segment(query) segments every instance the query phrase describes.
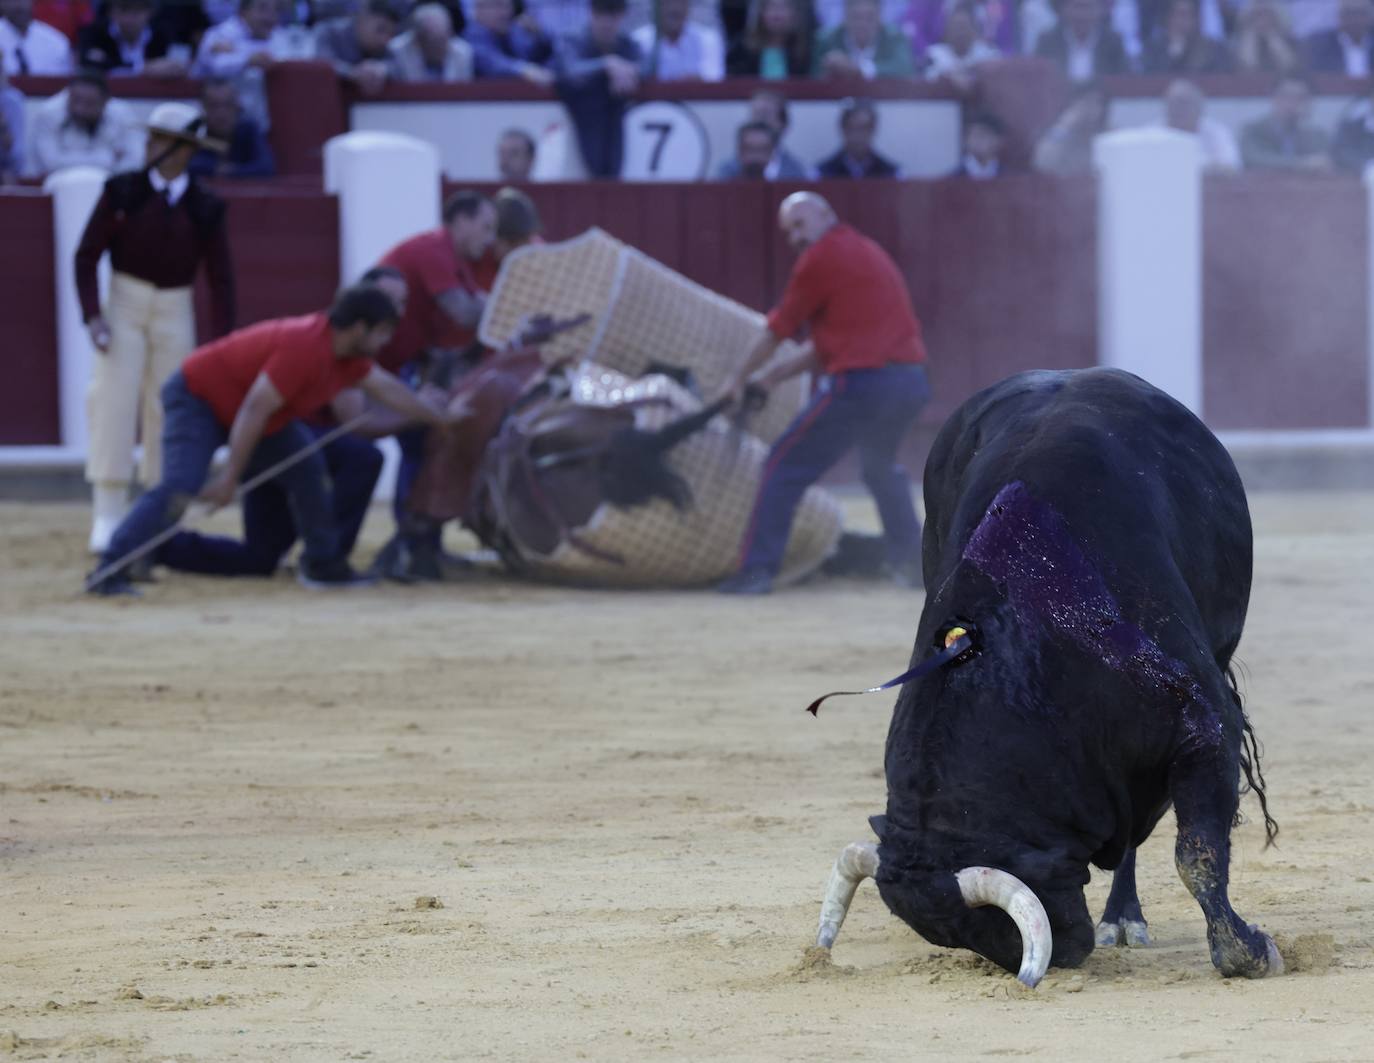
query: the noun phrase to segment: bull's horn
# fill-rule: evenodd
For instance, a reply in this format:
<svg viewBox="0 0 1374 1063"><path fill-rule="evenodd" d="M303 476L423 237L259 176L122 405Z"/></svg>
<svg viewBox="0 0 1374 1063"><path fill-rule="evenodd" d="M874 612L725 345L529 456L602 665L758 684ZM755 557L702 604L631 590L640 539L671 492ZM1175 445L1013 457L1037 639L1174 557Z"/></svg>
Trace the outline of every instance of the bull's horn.
<svg viewBox="0 0 1374 1063"><path fill-rule="evenodd" d="M844 921L859 883L864 879L876 876L879 864L877 846L872 843L852 843L844 848L836 859L830 875L821 911L816 945L827 949L832 946Z"/></svg>
<svg viewBox="0 0 1374 1063"><path fill-rule="evenodd" d="M1040 901L1029 887L1011 873L988 867L972 866L959 871L956 876L964 900L969 907L994 905L1005 911L1015 922L1021 934L1023 946L1022 962L1017 977L1026 986L1034 988L1043 977L1048 967L1052 951L1052 937L1048 916Z"/></svg>

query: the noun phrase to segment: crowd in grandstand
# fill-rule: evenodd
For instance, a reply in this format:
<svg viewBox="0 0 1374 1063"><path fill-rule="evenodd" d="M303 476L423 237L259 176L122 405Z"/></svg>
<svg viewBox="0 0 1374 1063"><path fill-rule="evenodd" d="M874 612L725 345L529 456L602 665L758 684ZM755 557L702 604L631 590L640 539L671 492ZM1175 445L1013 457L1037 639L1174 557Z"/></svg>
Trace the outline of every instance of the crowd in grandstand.
<svg viewBox="0 0 1374 1063"><path fill-rule="evenodd" d="M1098 79L1126 73L1164 74L1176 80L1165 96L1168 124L1198 133L1210 167L1362 168L1374 153L1374 99L1355 100L1335 129L1317 129L1309 119L1310 73L1370 79L1374 62L1374 0L522 0L67 0L0 0L0 177L41 176L59 166L85 162L117 170L138 161L141 130L109 88L110 79L128 75L202 78L204 112L230 152L198 164L223 176L261 176L273 173L263 72L279 61L310 58L327 61L364 96L393 84L510 78L554 90L573 120L586 169L594 176L616 176L623 149L619 117L645 81L832 78L838 96L854 95L867 78L926 78L967 92L977 83L979 66L1010 55L1036 55L1056 64L1081 91L1035 150L1036 166L1056 173L1085 168L1090 137L1106 125L1108 104ZM737 138L737 154L718 175L769 178L895 176L898 168L871 149L878 113L862 101L844 110L839 150L826 159L798 160L784 150L786 104L756 101ZM1282 78L1270 115L1239 131L1209 120L1193 76L1257 71ZM1001 123L994 114L967 114L961 173L980 178L1000 174ZM68 87L25 114L23 99L7 80L16 74L70 77ZM535 143L515 129L499 147L506 179L527 177Z"/></svg>

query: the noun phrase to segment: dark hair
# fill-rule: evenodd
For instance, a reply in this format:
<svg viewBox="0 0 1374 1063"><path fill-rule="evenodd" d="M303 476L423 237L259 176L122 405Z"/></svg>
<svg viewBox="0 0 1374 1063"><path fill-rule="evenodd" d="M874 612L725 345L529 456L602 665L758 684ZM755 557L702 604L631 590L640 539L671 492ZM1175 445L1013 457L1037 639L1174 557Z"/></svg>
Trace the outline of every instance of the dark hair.
<svg viewBox="0 0 1374 1063"><path fill-rule="evenodd" d="M627 0L591 0L590 6L593 13L608 14L624 14L627 9Z"/></svg>
<svg viewBox="0 0 1374 1063"><path fill-rule="evenodd" d="M470 189L464 189L453 193L444 203L442 215L445 224L451 223L455 217L460 216L470 218L475 216L481 209L484 204L490 203L489 199L481 193Z"/></svg>
<svg viewBox="0 0 1374 1063"><path fill-rule="evenodd" d="M403 272L395 267L384 265L377 265L366 271L359 280L357 284L374 284L378 281L385 279L394 279L405 283L405 276Z"/></svg>
<svg viewBox="0 0 1374 1063"><path fill-rule="evenodd" d="M202 80L201 87L202 97L207 90L213 89L232 88L237 96L237 87L233 79L221 76L210 76Z"/></svg>
<svg viewBox="0 0 1374 1063"><path fill-rule="evenodd" d="M502 132L499 139L504 139L508 137L514 137L520 139L524 144L531 157L535 156L536 148L535 141L529 133L521 129L512 127L507 129Z"/></svg>
<svg viewBox="0 0 1374 1063"><path fill-rule="evenodd" d="M395 6L388 0L368 0L361 8L363 12L376 17L382 17L393 23L400 23L400 17Z"/></svg>
<svg viewBox="0 0 1374 1063"><path fill-rule="evenodd" d="M761 121L749 121L739 126L736 133L737 142L743 139L746 134L756 132L765 133L769 138L771 143L776 147L779 140L779 131L769 123Z"/></svg>
<svg viewBox="0 0 1374 1063"><path fill-rule="evenodd" d="M796 23L788 47L790 63L799 66L809 67L812 55L814 27L814 9L809 0L787 0L793 10ZM769 0L751 0L747 15L744 39L745 47L754 52L761 52L763 47L762 26L762 9Z"/></svg>
<svg viewBox="0 0 1374 1063"><path fill-rule="evenodd" d="M852 98L841 102L840 128L844 129L852 118L861 114L866 114L871 117L876 125L877 121L877 114L876 107L870 100Z"/></svg>
<svg viewBox="0 0 1374 1063"><path fill-rule="evenodd" d="M360 322L370 330L380 325L393 324L398 320L397 308L392 299L378 288L367 284L357 284L343 289L337 294L328 314L329 324L336 329L347 329Z"/></svg>
<svg viewBox="0 0 1374 1063"><path fill-rule="evenodd" d="M119 10L140 9L151 10L154 5L152 0L110 0L110 6L112 10Z"/></svg>
<svg viewBox="0 0 1374 1063"><path fill-rule="evenodd" d="M497 212L496 236L508 243L524 242L540 232L542 225L536 206L530 197L518 189L507 187L498 191L493 201Z"/></svg>
<svg viewBox="0 0 1374 1063"><path fill-rule="evenodd" d="M783 93L775 89L761 89L754 93L750 100L766 97L777 102L781 130L785 131L790 124L787 98Z"/></svg>
<svg viewBox="0 0 1374 1063"><path fill-rule="evenodd" d="M242 11L247 9L257 2L257 0L240 0L239 6L239 10Z"/></svg>
<svg viewBox="0 0 1374 1063"><path fill-rule="evenodd" d="M82 68L74 75L70 84L88 84L95 88L104 96L109 97L109 88L106 76L100 70L89 68Z"/></svg>

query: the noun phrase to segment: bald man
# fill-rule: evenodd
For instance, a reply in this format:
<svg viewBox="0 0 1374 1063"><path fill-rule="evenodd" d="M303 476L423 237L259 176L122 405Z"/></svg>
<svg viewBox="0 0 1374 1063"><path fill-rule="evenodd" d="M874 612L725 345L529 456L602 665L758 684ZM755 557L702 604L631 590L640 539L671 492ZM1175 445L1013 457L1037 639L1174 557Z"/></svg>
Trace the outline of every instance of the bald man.
<svg viewBox="0 0 1374 1063"><path fill-rule="evenodd" d="M922 334L903 278L896 264L875 242L839 221L827 200L812 192L796 192L781 203L779 225L799 255L779 304L768 316L767 326L729 386L728 393L737 398L749 384L766 390L804 370L823 373L815 396L773 446L742 547L738 572L718 586L722 593L768 594L781 564L795 511L805 490L851 449L858 448L863 480L876 501L882 521L889 568L895 580L906 586L920 587L920 524L913 504L909 479L896 462L896 450L929 396ZM794 354L775 359L778 346L808 324L811 337Z"/></svg>

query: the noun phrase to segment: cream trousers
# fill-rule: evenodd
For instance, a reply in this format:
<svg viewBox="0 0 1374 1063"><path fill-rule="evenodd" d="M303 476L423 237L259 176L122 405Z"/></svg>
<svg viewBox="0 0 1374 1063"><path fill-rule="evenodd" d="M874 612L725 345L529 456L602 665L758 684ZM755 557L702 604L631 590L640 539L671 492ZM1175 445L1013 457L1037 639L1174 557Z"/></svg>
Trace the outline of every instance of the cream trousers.
<svg viewBox="0 0 1374 1063"><path fill-rule="evenodd" d="M90 483L129 483L132 478L136 429L140 429L143 446L140 481L150 487L160 480L162 416L160 387L195 347L195 326L192 288L160 289L148 283L115 271L112 275L105 316L111 335L108 352L97 353L87 399L89 445L86 474Z"/></svg>

